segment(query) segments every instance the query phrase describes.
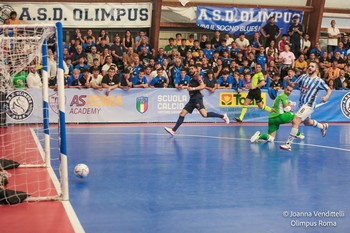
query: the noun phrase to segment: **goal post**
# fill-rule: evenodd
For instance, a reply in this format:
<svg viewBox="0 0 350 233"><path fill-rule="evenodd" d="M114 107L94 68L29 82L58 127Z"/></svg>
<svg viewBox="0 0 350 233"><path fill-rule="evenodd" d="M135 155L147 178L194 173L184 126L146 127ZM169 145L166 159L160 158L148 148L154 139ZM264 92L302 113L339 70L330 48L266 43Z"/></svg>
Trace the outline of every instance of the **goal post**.
<svg viewBox="0 0 350 233"><path fill-rule="evenodd" d="M7 119L11 118L11 123L7 127L0 128L1 146L0 157L17 161L22 165L17 169L9 170L11 177L9 181L9 188L26 192L32 196L28 200L69 200L68 185L68 171L65 116L64 73L63 50L63 33L62 24L59 22L55 24L21 25L0 25L0 77L2 81L0 85L1 90L6 93L5 109L7 115ZM56 90L58 109L57 122L50 115L49 76L51 63L56 61L57 69L57 86ZM42 81L41 92L37 92L40 96L32 97L33 88L27 88L25 82L30 80L23 77L36 74L40 76ZM56 57L53 61L49 59L48 38L54 35L56 39ZM42 119L34 119L35 124L29 120L33 111L42 112L33 116L42 116ZM53 179L52 183L48 178L49 174Z"/></svg>

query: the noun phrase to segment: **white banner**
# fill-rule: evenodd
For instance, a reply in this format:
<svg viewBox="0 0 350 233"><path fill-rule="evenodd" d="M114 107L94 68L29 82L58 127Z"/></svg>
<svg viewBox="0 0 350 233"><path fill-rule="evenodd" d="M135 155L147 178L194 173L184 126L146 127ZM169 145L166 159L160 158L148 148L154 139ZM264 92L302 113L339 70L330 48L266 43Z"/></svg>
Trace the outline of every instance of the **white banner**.
<svg viewBox="0 0 350 233"><path fill-rule="evenodd" d="M29 3L25 2L19 3L5 2L0 4L0 22L10 15L8 14L13 10L17 12L19 20L24 24L53 23L60 21L64 27L83 28L91 28L95 27L106 28L143 28L151 26L152 7L152 3L78 3L64 2L60 3L56 2L46 4L42 2L33 2Z"/></svg>
<svg viewBox="0 0 350 233"><path fill-rule="evenodd" d="M105 96L105 90L101 91L90 89L65 89L66 117L67 123L81 123L85 122L96 123L143 122L176 122L179 113L189 100L188 90L178 90L174 88L162 89L148 89L136 88L128 90L124 90L116 89L110 92L109 96ZM7 97L8 108L7 115L7 121L10 123L42 123L42 92L38 89L28 89L26 90L19 90L9 93ZM324 91L319 94L317 102L319 106L323 105L315 111L312 116L319 121L336 122L350 122L350 91L334 91L330 99L326 104L321 102L320 98L326 93ZM247 92L242 92L238 93L233 90L218 90L211 94L208 90L203 90L204 98L204 103L208 111L212 111L220 113L227 113L230 119L240 114ZM256 104L252 104L248 108L245 118L245 122L267 122L268 118L268 113L259 109ZM50 122L57 122L58 118L57 97L57 93L50 89L49 94L49 102ZM196 109L193 113L186 116L186 122L223 122L220 118L202 118ZM270 107L273 101L264 89L262 95L264 101ZM294 91L289 98L297 103L299 96L299 91Z"/></svg>

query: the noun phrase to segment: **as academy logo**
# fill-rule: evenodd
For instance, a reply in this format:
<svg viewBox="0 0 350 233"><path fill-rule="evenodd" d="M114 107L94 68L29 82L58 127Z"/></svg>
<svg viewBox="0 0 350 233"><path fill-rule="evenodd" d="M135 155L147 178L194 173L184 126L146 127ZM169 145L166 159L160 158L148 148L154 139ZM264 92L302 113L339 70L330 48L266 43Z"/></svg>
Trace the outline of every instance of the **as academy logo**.
<svg viewBox="0 0 350 233"><path fill-rule="evenodd" d="M143 114L144 113L148 110L148 97L140 96L142 97L137 97L136 102L136 107L137 111Z"/></svg>
<svg viewBox="0 0 350 233"><path fill-rule="evenodd" d="M7 115L12 119L20 121L29 118L33 112L34 107L34 103L33 98L28 92L21 90L17 90L8 94L6 98L6 101L8 105L7 110L8 108Z"/></svg>
<svg viewBox="0 0 350 233"><path fill-rule="evenodd" d="M345 116L350 119L350 92L349 92L343 96L341 103L341 108L342 112L344 115Z"/></svg>

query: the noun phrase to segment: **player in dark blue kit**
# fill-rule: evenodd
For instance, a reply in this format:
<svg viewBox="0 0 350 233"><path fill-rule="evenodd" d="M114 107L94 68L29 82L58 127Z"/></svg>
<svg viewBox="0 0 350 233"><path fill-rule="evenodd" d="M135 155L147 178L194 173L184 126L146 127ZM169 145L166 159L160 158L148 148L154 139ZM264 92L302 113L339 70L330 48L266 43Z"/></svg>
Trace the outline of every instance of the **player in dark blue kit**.
<svg viewBox="0 0 350 233"><path fill-rule="evenodd" d="M226 122L226 124L229 124L229 119L227 115L228 114L220 114L212 112L207 112L204 106L203 101L203 96L200 91L204 89L205 85L203 81L201 76L199 75L197 66L195 65L190 65L189 69L189 73L191 78L188 86L187 89L189 91L190 99L189 101L182 110L179 115L179 117L177 121L175 126L172 128L165 127L165 129L169 134L174 135L176 131L180 126L183 122L185 117L188 113L192 113L194 109L197 109L204 118L209 117L215 117L220 118Z"/></svg>

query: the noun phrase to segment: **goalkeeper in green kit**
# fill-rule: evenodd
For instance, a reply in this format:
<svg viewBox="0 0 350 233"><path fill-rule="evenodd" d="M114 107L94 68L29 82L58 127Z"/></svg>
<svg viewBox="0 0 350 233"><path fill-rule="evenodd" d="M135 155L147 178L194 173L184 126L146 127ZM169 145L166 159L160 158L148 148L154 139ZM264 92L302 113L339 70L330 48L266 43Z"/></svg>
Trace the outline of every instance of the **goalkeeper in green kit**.
<svg viewBox="0 0 350 233"><path fill-rule="evenodd" d="M278 97L274 100L273 107L273 111L270 113L268 121L268 134L260 134L260 131L255 132L255 134L251 137L250 141L253 143L254 142L258 142L259 138L266 141L273 142L276 136L276 133L279 128L280 125L292 122L293 118L297 116L292 112L292 108L291 104L289 100L289 96L292 92L293 91L293 87L291 86L287 86L284 90L284 92L277 96ZM300 139L304 139L304 135L299 132L298 133L296 137Z"/></svg>

